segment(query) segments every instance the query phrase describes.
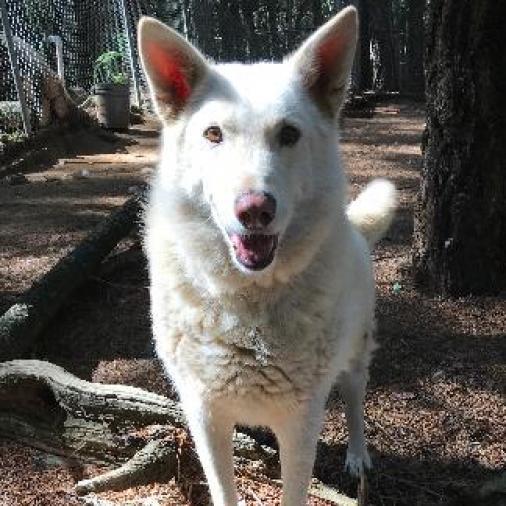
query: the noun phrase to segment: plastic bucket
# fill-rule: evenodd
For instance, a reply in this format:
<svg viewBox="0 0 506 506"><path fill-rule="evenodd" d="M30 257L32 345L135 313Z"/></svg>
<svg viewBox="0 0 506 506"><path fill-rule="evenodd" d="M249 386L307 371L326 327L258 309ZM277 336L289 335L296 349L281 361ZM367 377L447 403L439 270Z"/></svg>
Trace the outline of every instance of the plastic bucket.
<svg viewBox="0 0 506 506"><path fill-rule="evenodd" d="M129 125L130 109L130 93L129 86L125 84L97 84L94 88L95 94L97 115L97 119L100 124L106 128L115 129L128 129Z"/></svg>

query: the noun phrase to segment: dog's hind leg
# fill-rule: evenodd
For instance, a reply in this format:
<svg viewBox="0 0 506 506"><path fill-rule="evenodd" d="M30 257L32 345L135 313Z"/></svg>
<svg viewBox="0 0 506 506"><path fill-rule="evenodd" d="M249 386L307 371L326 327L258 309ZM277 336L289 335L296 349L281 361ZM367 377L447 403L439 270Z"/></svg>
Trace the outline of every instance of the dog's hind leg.
<svg viewBox="0 0 506 506"><path fill-rule="evenodd" d="M200 461L207 479L214 506L237 506L238 500L234 479L233 454L233 434L234 422L224 415L222 410L212 408L203 404L198 406L185 406L185 411L190 429Z"/></svg>
<svg viewBox="0 0 506 506"><path fill-rule="evenodd" d="M345 412L349 438L346 461L346 467L349 472L355 476L359 475L363 472L364 468L371 468L371 461L367 449L364 431L364 407L363 407L368 376L367 369L367 365L362 362L357 364L349 371L342 373L339 379L338 388L345 404Z"/></svg>
<svg viewBox="0 0 506 506"><path fill-rule="evenodd" d="M312 474L316 451L316 446L324 415L324 401L320 400L317 402L309 403L297 409L288 412L279 423L272 427L277 437L280 449L283 490L282 506L305 506L307 502L307 494Z"/></svg>

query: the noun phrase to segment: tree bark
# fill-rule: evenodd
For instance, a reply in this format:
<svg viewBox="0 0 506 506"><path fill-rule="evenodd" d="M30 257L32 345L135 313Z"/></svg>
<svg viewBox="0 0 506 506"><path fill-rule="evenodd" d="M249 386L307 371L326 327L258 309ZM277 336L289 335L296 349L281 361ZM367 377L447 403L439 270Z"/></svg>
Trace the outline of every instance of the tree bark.
<svg viewBox="0 0 506 506"><path fill-rule="evenodd" d="M70 253L59 261L47 274L33 284L31 288L12 306L0 317L0 361L23 357L30 349L37 337L75 290L83 284L120 240L132 230L141 208L139 196L130 199L117 211L104 220L101 224Z"/></svg>
<svg viewBox="0 0 506 506"><path fill-rule="evenodd" d="M495 294L506 291L506 269L504 249L506 242L506 172L504 166L506 158L506 94L503 86L506 81L506 61L504 55L504 29L502 20L506 19L506 3L493 0L432 0L428 10L428 45L425 62L426 70L427 126L421 187L415 219L414 250L414 262L417 281L444 295Z"/></svg>

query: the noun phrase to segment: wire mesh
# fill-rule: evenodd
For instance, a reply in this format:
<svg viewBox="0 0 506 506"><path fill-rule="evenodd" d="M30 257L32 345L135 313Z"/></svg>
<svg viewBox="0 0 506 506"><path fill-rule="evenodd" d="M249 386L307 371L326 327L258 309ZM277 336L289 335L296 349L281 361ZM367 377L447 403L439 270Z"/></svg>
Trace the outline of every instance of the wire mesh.
<svg viewBox="0 0 506 506"><path fill-rule="evenodd" d="M9 0L6 4L8 21L11 30L20 77L33 129L38 128L44 115L43 85L48 76L56 72L55 47L47 37L57 35L62 39L65 83L68 89L77 89L81 92L90 92L93 85L93 73L94 63L98 56L107 51L120 51L124 56L124 72L132 82L134 77L128 64L130 56L127 52L127 34L122 2L125 2L128 24L133 34L139 18L142 14L156 15L156 2L139 0ZM16 104L19 100L9 61L9 56L3 30L0 34L0 133L8 133L20 127L19 108ZM134 66L137 76L141 76L136 48L132 48L134 55Z"/></svg>
<svg viewBox="0 0 506 506"><path fill-rule="evenodd" d="M93 85L93 66L98 56L107 51L120 51L124 56L124 72L133 84L136 78L141 92L145 92L146 84L142 75L136 42L129 48L127 27L135 39L137 23L141 15L152 15L177 29L215 61L246 61L279 59L289 52L318 25L349 1L345 0L310 1L294 0L272 1L268 0L7 0L8 21L12 34L19 68L20 78L34 131L40 127L44 117L43 87L48 75L56 71L55 47L47 37L57 35L62 39L63 47L64 73L66 88L89 94ZM20 127L19 99L10 67L5 39L0 32L0 134Z"/></svg>

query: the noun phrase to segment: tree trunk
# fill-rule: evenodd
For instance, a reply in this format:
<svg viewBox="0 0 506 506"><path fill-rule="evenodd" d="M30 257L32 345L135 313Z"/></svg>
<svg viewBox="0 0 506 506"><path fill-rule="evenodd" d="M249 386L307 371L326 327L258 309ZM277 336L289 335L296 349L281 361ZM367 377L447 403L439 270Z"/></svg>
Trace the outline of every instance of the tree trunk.
<svg viewBox="0 0 506 506"><path fill-rule="evenodd" d="M240 3L237 1L222 0L216 3L217 14L218 32L221 38L221 46L220 59L223 61L238 61L243 62L247 60L247 43L245 35L246 28L242 23L242 18L240 8Z"/></svg>
<svg viewBox="0 0 506 506"><path fill-rule="evenodd" d="M317 0L313 0L312 2L312 6L311 11L313 15L313 29L315 30L321 26L323 24L324 20L322 9L323 6L321 1Z"/></svg>
<svg viewBox="0 0 506 506"><path fill-rule="evenodd" d="M417 280L442 294L455 295L497 293L506 290L506 266L504 248L506 241L506 97L504 85L506 81L506 60L504 54L504 30L503 21L506 17L506 3L493 0L432 0L428 10L427 50L425 63L426 69L427 126L421 189L415 218L414 261Z"/></svg>
<svg viewBox="0 0 506 506"><path fill-rule="evenodd" d="M191 31L192 40L205 55L219 61L220 57L219 45L216 36L216 2L209 0L190 0L189 5L190 9Z"/></svg>
<svg viewBox="0 0 506 506"><path fill-rule="evenodd" d="M269 49L270 54L268 56L276 60L281 59L283 55L283 48L281 42L279 38L278 27L277 19L278 7L274 2L268 2L266 7L267 11L267 19L269 35Z"/></svg>
<svg viewBox="0 0 506 506"><path fill-rule="evenodd" d="M424 15L426 0L410 0L407 2L406 45L406 71L405 88L408 92L421 95L424 91L424 73L423 64L424 42Z"/></svg>
<svg viewBox="0 0 506 506"><path fill-rule="evenodd" d="M369 0L359 0L358 4L359 18L360 21L359 26L359 46L357 52L357 59L358 63L357 74L357 85L359 90L368 90L372 89L373 71L371 57L371 39L369 15Z"/></svg>
<svg viewBox="0 0 506 506"><path fill-rule="evenodd" d="M377 49L377 65L374 86L377 89L383 91L395 91L399 90L399 53L394 34L393 19L392 0L375 0L368 3L370 11L373 33Z"/></svg>
<svg viewBox="0 0 506 506"><path fill-rule="evenodd" d="M239 7L241 15L242 24L244 28L244 34L247 51L246 55L248 61L253 61L257 59L257 55L261 52L262 48L261 38L258 35L256 30L254 14L258 6L256 1L250 0L242 0Z"/></svg>

